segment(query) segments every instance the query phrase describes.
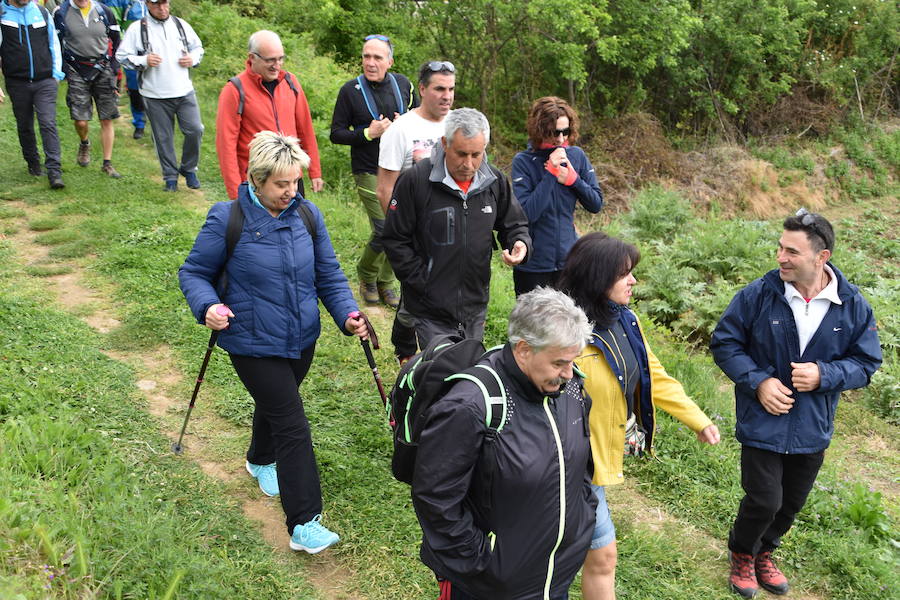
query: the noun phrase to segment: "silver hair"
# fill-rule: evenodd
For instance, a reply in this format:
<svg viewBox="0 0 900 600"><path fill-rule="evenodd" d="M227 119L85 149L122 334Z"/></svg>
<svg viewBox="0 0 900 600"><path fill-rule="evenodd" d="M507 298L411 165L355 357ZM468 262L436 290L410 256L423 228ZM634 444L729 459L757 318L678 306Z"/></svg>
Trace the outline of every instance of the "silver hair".
<svg viewBox="0 0 900 600"><path fill-rule="evenodd" d="M485 115L476 109L470 108L459 108L450 112L445 119L445 138L448 146L449 146L456 132L460 131L464 138L470 139L476 136L480 133L483 133L485 138L485 145L490 141L490 125Z"/></svg>
<svg viewBox="0 0 900 600"><path fill-rule="evenodd" d="M259 47L259 41L261 37L273 36L281 45L281 40L277 33L269 30L259 30L251 35L248 42L248 51L252 53L258 53Z"/></svg>
<svg viewBox="0 0 900 600"><path fill-rule="evenodd" d="M262 131L255 134L249 146L248 179L252 179L255 186L262 186L273 173L285 173L288 169L298 166L304 169L309 166L310 158L301 148L297 138L270 131Z"/></svg>
<svg viewBox="0 0 900 600"><path fill-rule="evenodd" d="M539 287L519 297L508 321L508 340L514 346L520 341L524 341L537 352L550 347L567 348L577 346L582 350L591 337L592 325L582 309L566 294L549 287Z"/></svg>

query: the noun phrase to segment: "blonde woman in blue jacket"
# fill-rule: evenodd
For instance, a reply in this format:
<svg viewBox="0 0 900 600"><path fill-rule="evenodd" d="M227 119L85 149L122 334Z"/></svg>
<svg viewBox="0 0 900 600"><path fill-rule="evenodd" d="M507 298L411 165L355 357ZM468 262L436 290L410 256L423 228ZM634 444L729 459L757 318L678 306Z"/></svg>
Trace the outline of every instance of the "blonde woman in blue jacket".
<svg viewBox="0 0 900 600"><path fill-rule="evenodd" d="M615 531L605 499L605 486L623 483L623 456L641 454L652 449L656 407L667 412L694 431L701 442L716 444L720 438L718 429L697 405L686 395L681 384L667 373L650 348L636 316L628 307L636 280L631 272L641 258L638 249L633 245L595 231L580 238L572 247L560 276L557 287L572 297L594 324L591 342L576 361L586 376L586 389L594 402L589 419L594 472L592 487L599 500L593 539L583 569L582 583L584 600L611 600L615 598L615 570L617 555Z"/></svg>

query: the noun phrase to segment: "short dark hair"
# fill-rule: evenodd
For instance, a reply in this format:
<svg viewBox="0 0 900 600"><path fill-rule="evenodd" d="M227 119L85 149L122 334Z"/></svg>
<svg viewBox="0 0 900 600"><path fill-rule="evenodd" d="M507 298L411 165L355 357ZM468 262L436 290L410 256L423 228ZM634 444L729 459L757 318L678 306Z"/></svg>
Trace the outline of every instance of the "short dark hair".
<svg viewBox="0 0 900 600"><path fill-rule="evenodd" d="M556 287L571 297L584 311L597 328L606 329L613 323L616 317L616 309L610 304L609 293L615 283L636 267L640 260L640 252L636 246L601 232L592 232L581 237L572 247L566 259Z"/></svg>
<svg viewBox="0 0 900 600"><path fill-rule="evenodd" d="M574 144L578 139L578 132L579 120L576 112L564 99L553 96L536 99L530 109L526 124L527 133L533 148L537 149L546 139L555 138L557 120L563 116L569 118L569 127L571 131L568 138L569 144Z"/></svg>
<svg viewBox="0 0 900 600"><path fill-rule="evenodd" d="M784 230L789 231L804 231L814 250L818 252L825 249L833 251L835 239L833 228L829 221L821 215L816 213L811 213L801 208L796 214L785 219L783 223Z"/></svg>
<svg viewBox="0 0 900 600"><path fill-rule="evenodd" d="M423 86L427 87L430 83L431 78L434 74L455 75L456 71L454 65L448 61L427 61L421 65L418 75L418 83Z"/></svg>

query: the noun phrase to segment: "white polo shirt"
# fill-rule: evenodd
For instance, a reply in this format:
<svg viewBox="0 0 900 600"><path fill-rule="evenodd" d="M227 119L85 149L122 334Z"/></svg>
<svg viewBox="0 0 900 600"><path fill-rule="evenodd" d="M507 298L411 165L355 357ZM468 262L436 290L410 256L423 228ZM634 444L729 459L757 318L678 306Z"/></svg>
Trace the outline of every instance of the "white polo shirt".
<svg viewBox="0 0 900 600"><path fill-rule="evenodd" d="M829 277L829 283L813 298L808 303L790 282L785 282L785 297L792 310L798 333L801 357L808 343L819 327L832 303L839 305L843 304L837 294L837 279L831 268L826 264L824 268Z"/></svg>

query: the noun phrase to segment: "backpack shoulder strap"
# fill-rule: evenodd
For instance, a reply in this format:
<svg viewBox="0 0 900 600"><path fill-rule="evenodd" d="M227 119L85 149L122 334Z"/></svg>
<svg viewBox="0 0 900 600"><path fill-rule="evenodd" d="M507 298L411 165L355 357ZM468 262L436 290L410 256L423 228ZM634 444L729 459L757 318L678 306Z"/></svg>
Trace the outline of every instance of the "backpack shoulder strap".
<svg viewBox="0 0 900 600"><path fill-rule="evenodd" d="M148 28L148 24L146 15L140 19L140 37L144 54L150 53L149 35Z"/></svg>
<svg viewBox="0 0 900 600"><path fill-rule="evenodd" d="M228 285L227 272L225 267L233 254L235 248L240 238L243 227L244 219L244 215L238 200L233 200L225 233L226 257L219 277L218 286L220 297L223 295Z"/></svg>
<svg viewBox="0 0 900 600"><path fill-rule="evenodd" d="M41 14L44 19L45 24L49 24L51 17L49 11L43 6L37 3L37 7ZM0 16L2 16L3 11L2 7L2 3L0 3Z"/></svg>
<svg viewBox="0 0 900 600"><path fill-rule="evenodd" d="M303 202L298 204L297 211L303 221L305 226L313 241L315 243L317 239L317 232L315 218L311 208Z"/></svg>
<svg viewBox="0 0 900 600"><path fill-rule="evenodd" d="M367 109L374 120L377 119L377 114L373 106L373 100L370 96L368 86L364 77L361 75L357 77L358 85Z"/></svg>
<svg viewBox="0 0 900 600"><path fill-rule="evenodd" d="M299 90L297 84L294 80L293 75L289 72L285 72L285 79L296 97L299 95Z"/></svg>
<svg viewBox="0 0 900 600"><path fill-rule="evenodd" d="M181 20L177 17L173 16L174 21L176 25L184 50L187 54L189 48L187 38L184 27Z"/></svg>
<svg viewBox="0 0 900 600"><path fill-rule="evenodd" d="M237 110L237 115L242 115L244 106L244 99L245 99L243 86L241 80L237 75L229 79L229 81L232 84L237 88L239 96L239 100Z"/></svg>
<svg viewBox="0 0 900 600"><path fill-rule="evenodd" d="M498 432L502 430L506 423L508 414L508 399L505 387L497 372L487 364L478 364L463 373L452 375L446 380L467 380L475 383L482 393L485 404L485 425L491 430Z"/></svg>

